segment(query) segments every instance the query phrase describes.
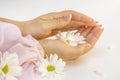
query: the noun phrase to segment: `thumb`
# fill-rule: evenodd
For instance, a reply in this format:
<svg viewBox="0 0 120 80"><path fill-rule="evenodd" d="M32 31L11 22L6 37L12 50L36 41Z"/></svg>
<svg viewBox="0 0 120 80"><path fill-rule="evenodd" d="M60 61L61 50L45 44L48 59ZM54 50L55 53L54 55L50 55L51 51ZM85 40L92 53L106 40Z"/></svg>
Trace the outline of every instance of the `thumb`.
<svg viewBox="0 0 120 80"><path fill-rule="evenodd" d="M52 30L55 29L60 29L67 25L67 23L68 25L71 20L72 16L72 14L69 14L61 17L59 17L47 20L43 25L46 29Z"/></svg>

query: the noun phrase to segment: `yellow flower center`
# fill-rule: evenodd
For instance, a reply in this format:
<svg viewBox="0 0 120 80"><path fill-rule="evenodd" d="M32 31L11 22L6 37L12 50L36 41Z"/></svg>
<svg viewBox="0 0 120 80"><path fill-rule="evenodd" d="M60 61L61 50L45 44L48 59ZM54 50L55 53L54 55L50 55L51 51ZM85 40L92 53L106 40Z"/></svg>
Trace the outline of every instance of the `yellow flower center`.
<svg viewBox="0 0 120 80"><path fill-rule="evenodd" d="M72 41L68 39L68 40L65 41L67 42L68 44Z"/></svg>
<svg viewBox="0 0 120 80"><path fill-rule="evenodd" d="M2 69L2 70L4 73L5 74L9 73L8 72L8 65L6 64Z"/></svg>
<svg viewBox="0 0 120 80"><path fill-rule="evenodd" d="M55 66L52 65L48 65L47 68L48 72L56 71L55 70Z"/></svg>

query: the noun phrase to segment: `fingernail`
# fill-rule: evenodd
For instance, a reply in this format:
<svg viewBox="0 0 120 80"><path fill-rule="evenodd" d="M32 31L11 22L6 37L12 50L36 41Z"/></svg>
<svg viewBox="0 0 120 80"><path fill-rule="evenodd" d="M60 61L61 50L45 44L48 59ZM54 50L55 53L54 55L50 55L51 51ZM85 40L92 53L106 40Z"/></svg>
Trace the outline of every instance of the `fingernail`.
<svg viewBox="0 0 120 80"><path fill-rule="evenodd" d="M97 23L97 25L102 25L99 23Z"/></svg>
<svg viewBox="0 0 120 80"><path fill-rule="evenodd" d="M72 18L72 14L68 14L70 15L64 17L65 22L66 21L68 21Z"/></svg>
<svg viewBox="0 0 120 80"><path fill-rule="evenodd" d="M94 22L98 23L100 22L96 21Z"/></svg>
<svg viewBox="0 0 120 80"><path fill-rule="evenodd" d="M99 28L104 29L102 26Z"/></svg>
<svg viewBox="0 0 120 80"><path fill-rule="evenodd" d="M102 24L97 25L102 29L104 29L102 25Z"/></svg>
<svg viewBox="0 0 120 80"><path fill-rule="evenodd" d="M97 26L102 27L102 24L97 24Z"/></svg>

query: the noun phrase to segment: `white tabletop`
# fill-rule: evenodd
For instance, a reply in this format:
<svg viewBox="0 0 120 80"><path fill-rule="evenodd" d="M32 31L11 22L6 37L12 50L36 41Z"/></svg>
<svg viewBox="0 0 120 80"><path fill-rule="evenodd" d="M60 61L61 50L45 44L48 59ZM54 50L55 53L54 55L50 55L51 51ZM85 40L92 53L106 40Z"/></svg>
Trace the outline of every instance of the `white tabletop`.
<svg viewBox="0 0 120 80"><path fill-rule="evenodd" d="M78 11L83 13L93 18L101 23L105 29L101 37L94 48L89 52L85 55L81 57L76 61L74 61L69 64L67 64L66 71L67 72L66 76L67 80L120 80L120 46L119 48L120 42L120 35L119 37L120 31L120 0L0 0L0 17L3 17L18 20L28 20L36 17L37 16L50 12L59 11L70 9Z"/></svg>

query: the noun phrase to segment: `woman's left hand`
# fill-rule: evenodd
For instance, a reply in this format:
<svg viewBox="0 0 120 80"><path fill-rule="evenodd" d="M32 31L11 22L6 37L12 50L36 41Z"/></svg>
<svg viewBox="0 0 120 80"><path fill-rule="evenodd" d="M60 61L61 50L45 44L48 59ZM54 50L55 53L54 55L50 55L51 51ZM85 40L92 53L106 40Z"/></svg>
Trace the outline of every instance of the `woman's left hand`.
<svg viewBox="0 0 120 80"><path fill-rule="evenodd" d="M84 26L88 27L86 26L90 27L96 25L96 22L91 18L81 13L75 11L69 10L65 10L67 11L58 12L54 12L43 15L36 18L32 20L26 21L25 23L24 30L25 30L23 35L31 34L31 35L37 39L39 39L47 37L52 35L57 34L58 31L64 31L73 30L77 30L81 27Z"/></svg>

